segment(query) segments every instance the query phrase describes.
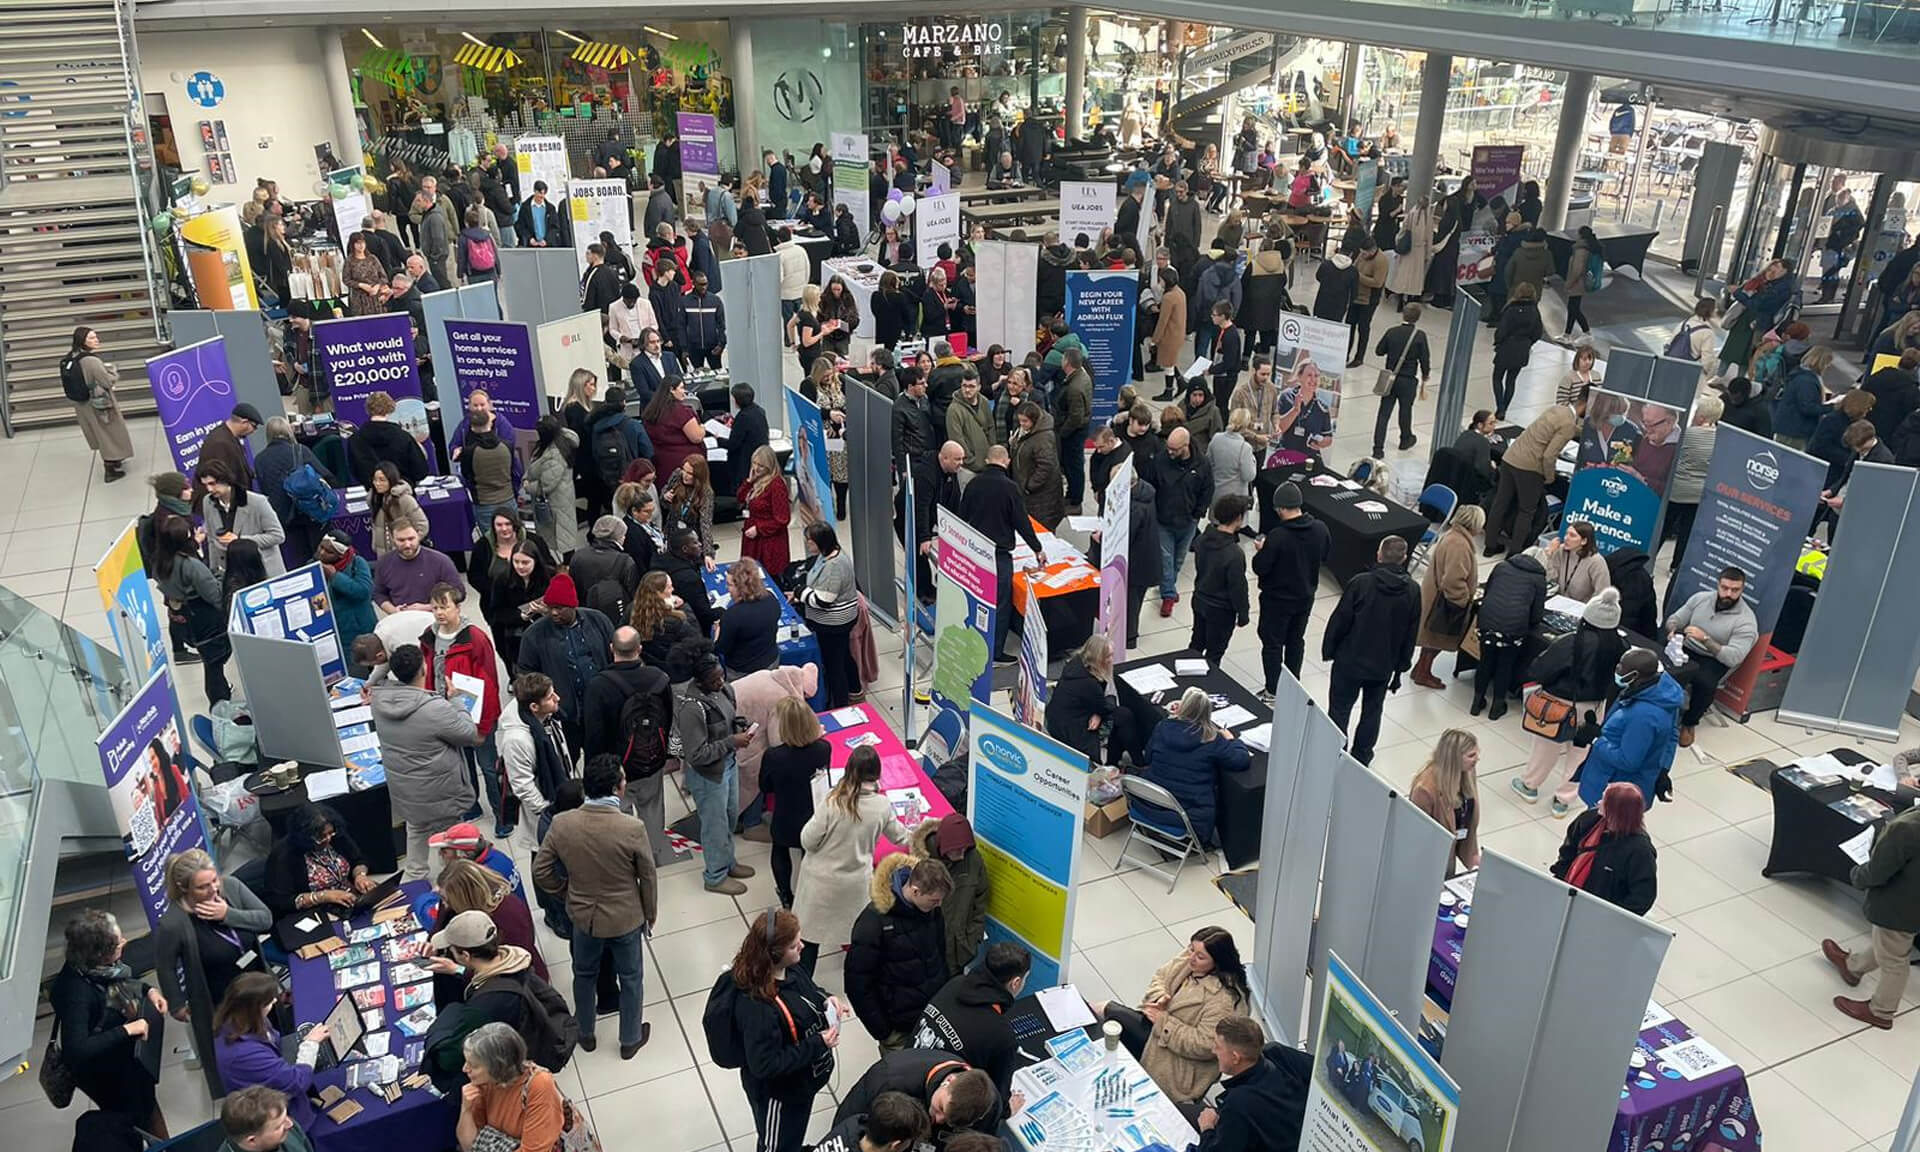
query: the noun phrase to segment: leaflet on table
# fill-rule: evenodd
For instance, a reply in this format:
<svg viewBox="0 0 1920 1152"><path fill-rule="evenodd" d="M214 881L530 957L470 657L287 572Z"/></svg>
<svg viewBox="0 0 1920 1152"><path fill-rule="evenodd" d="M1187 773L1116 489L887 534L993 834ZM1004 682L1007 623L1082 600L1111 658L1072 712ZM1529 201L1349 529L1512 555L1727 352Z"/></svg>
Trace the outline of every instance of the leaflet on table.
<svg viewBox="0 0 1920 1152"><path fill-rule="evenodd" d="M859 707L844 707L822 714L821 719L827 732L833 732L848 728L860 726L869 723L869 718L865 710Z"/></svg>
<svg viewBox="0 0 1920 1152"><path fill-rule="evenodd" d="M1830 803L1828 807L1857 823L1870 825L1890 813L1891 809L1886 805L1871 797L1863 794L1852 794Z"/></svg>
<svg viewBox="0 0 1920 1152"><path fill-rule="evenodd" d="M311 773L305 777L304 782L307 788L309 800L316 802L345 794L349 791L348 774L344 768Z"/></svg>
<svg viewBox="0 0 1920 1152"><path fill-rule="evenodd" d="M359 706L336 710L334 714L334 721L337 728L343 728L350 725L370 723L372 718L371 707L366 705Z"/></svg>
<svg viewBox="0 0 1920 1152"><path fill-rule="evenodd" d="M1118 674L1130 686L1143 695L1148 695L1155 692L1171 690L1177 686L1173 673L1160 663L1123 670Z"/></svg>
<svg viewBox="0 0 1920 1152"><path fill-rule="evenodd" d="M1206 676L1211 668L1204 659L1183 658L1175 661L1174 672L1175 676L1190 677Z"/></svg>
<svg viewBox="0 0 1920 1152"><path fill-rule="evenodd" d="M1454 895L1458 903L1470 905L1473 901L1477 879L1477 869L1452 877L1443 882L1443 888Z"/></svg>
<svg viewBox="0 0 1920 1152"><path fill-rule="evenodd" d="M1389 511L1389 506L1385 503L1376 500L1358 501L1354 507L1360 511L1378 515L1383 515Z"/></svg>
<svg viewBox="0 0 1920 1152"><path fill-rule="evenodd" d="M1868 787L1879 789L1890 793L1896 791L1900 783L1898 774L1890 764L1866 764L1858 766L1852 777Z"/></svg>
<svg viewBox="0 0 1920 1152"><path fill-rule="evenodd" d="M1782 778L1797 788L1808 791L1840 782L1841 776L1818 772L1798 765L1792 765L1781 770Z"/></svg>
<svg viewBox="0 0 1920 1152"><path fill-rule="evenodd" d="M1641 1032L1678 1019L1656 1001L1650 1000L1645 1011L1640 1028Z"/></svg>
<svg viewBox="0 0 1920 1152"><path fill-rule="evenodd" d="M1256 751L1264 753L1269 751L1272 731L1272 722L1266 722L1249 728L1239 734L1240 741Z"/></svg>
<svg viewBox="0 0 1920 1152"><path fill-rule="evenodd" d="M1547 598L1545 605L1545 611L1550 614L1562 614L1579 618L1586 606L1586 602L1570 597L1556 594Z"/></svg>
<svg viewBox="0 0 1920 1152"><path fill-rule="evenodd" d="M1096 516L1076 515L1069 515L1065 522L1068 528L1077 532L1090 533L1100 527L1100 517Z"/></svg>
<svg viewBox="0 0 1920 1152"><path fill-rule="evenodd" d="M930 808L921 791L916 785L888 790L885 794L897 818L905 825L910 827L920 822Z"/></svg>
<svg viewBox="0 0 1920 1152"><path fill-rule="evenodd" d="M1703 1037L1696 1037L1656 1050L1653 1056L1664 1069L1677 1073L1683 1080L1694 1081L1736 1066L1732 1060Z"/></svg>
<svg viewBox="0 0 1920 1152"><path fill-rule="evenodd" d="M1089 1036L1083 1031L1077 1030L1050 1038L1046 1043L1048 1050L1067 1071L1076 1075L1100 1063L1100 1053Z"/></svg>
<svg viewBox="0 0 1920 1152"><path fill-rule="evenodd" d="M1078 561L1084 562L1085 556L1070 543L1055 534L1049 532L1040 534L1044 562L1048 565Z"/></svg>
<svg viewBox="0 0 1920 1152"><path fill-rule="evenodd" d="M1837 847L1858 865L1868 864L1875 835L1875 828L1869 825L1858 834L1842 842Z"/></svg>
<svg viewBox="0 0 1920 1152"><path fill-rule="evenodd" d="M1040 989L1035 996L1053 1028L1061 1033L1097 1023L1085 1000L1072 984Z"/></svg>
<svg viewBox="0 0 1920 1152"><path fill-rule="evenodd" d="M1241 706L1231 705L1214 713L1212 718L1216 725L1223 728L1233 729L1253 719L1255 715Z"/></svg>
<svg viewBox="0 0 1920 1152"><path fill-rule="evenodd" d="M1830 751L1816 755L1802 757L1793 762L1792 766L1800 769L1811 776L1822 778L1824 783L1833 783L1844 777L1852 776L1856 773L1840 761Z"/></svg>

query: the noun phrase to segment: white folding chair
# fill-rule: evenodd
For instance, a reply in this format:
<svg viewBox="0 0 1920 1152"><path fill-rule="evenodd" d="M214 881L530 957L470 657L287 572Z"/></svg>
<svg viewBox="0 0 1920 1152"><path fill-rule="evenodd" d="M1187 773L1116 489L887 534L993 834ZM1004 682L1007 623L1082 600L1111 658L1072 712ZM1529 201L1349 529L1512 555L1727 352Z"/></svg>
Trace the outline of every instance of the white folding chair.
<svg viewBox="0 0 1920 1152"><path fill-rule="evenodd" d="M1136 808L1131 814L1128 835L1116 865L1121 868L1128 863L1136 838L1158 852L1176 859L1171 873L1164 868L1158 858L1139 858L1132 860L1136 865L1168 879L1169 893L1175 889L1180 872L1190 857L1205 857L1206 850L1182 805L1167 789L1130 772L1121 777L1123 791L1129 798L1156 807L1176 818L1184 833L1175 834L1142 819L1142 813ZM1165 819L1156 813L1155 818Z"/></svg>

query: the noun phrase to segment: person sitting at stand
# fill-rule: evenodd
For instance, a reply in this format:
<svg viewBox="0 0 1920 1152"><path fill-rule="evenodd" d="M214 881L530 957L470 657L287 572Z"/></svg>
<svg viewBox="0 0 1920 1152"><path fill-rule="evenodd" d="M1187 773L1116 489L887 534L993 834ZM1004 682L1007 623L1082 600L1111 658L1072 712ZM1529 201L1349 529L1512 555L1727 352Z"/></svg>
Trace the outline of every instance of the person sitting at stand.
<svg viewBox="0 0 1920 1152"><path fill-rule="evenodd" d="M261 895L276 918L301 910L330 905L343 910L353 905L357 896L376 887L362 853L334 810L324 805L307 803L291 815L282 836L276 839L266 861L266 886Z"/></svg>
<svg viewBox="0 0 1920 1152"><path fill-rule="evenodd" d="M1202 844L1212 846L1217 843L1215 812L1220 773L1246 771L1250 763L1250 750L1229 731L1216 725L1212 718L1212 701L1205 689L1196 686L1187 688L1173 712L1156 727L1148 744L1145 778L1169 791L1180 803ZM1185 834L1170 814L1163 814L1136 799L1135 817L1176 837Z"/></svg>
<svg viewBox="0 0 1920 1152"><path fill-rule="evenodd" d="M1288 1152L1299 1147L1311 1077L1311 1055L1282 1045L1263 1046L1264 1035L1259 1024L1249 1017L1237 1015L1222 1020L1214 1027L1214 1049L1223 1078L1223 1090L1216 1105L1201 1111L1196 1126L1200 1133L1199 1152Z"/></svg>
<svg viewBox="0 0 1920 1152"><path fill-rule="evenodd" d="M264 972L243 973L228 989L212 1016L211 1029L214 1036L212 1054L228 1091L238 1091L258 1084L286 1093L288 1114L303 1127L312 1124L316 1113L308 1097L322 1042L328 1039L330 1031L323 1022L301 1036L291 1060L282 1054L282 1036L272 1023L272 1013L283 993L276 978Z"/></svg>
<svg viewBox="0 0 1920 1152"><path fill-rule="evenodd" d="M901 1092L925 1107L933 1128L933 1146L944 1147L949 1136L968 1130L990 1133L996 1130L1004 1116L1002 1100L988 1074L940 1049L906 1049L886 1052L849 1088L843 1091L834 1118L835 1125L872 1111L876 1099L884 1092ZM1016 1111L1020 1105L1009 1097L1010 1111Z"/></svg>
<svg viewBox="0 0 1920 1152"><path fill-rule="evenodd" d="M1598 806L1587 810L1571 822L1551 872L1557 878L1628 911L1645 917L1657 898L1656 849L1644 826L1645 801L1638 787L1628 782L1616 781L1606 786Z"/></svg>
<svg viewBox="0 0 1920 1152"><path fill-rule="evenodd" d="M1090 1004L1097 1018L1121 1024L1121 1040L1173 1103L1182 1104L1201 1099L1221 1073L1214 1045L1215 1027L1221 1020L1247 1012L1251 1003L1245 968L1232 935L1222 927L1206 926L1194 932L1185 950L1156 970L1138 1009L1110 999Z"/></svg>

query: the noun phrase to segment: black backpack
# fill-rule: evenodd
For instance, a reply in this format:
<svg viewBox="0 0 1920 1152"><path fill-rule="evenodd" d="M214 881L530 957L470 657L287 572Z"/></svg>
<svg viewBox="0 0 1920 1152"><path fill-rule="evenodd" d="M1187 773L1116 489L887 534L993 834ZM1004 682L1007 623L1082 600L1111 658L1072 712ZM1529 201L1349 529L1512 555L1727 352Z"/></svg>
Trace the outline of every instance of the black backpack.
<svg viewBox="0 0 1920 1152"><path fill-rule="evenodd" d="M609 578L598 581L585 591L582 601L582 605L600 612L610 620L626 620L628 606L624 589L617 580Z"/></svg>
<svg viewBox="0 0 1920 1152"><path fill-rule="evenodd" d="M59 372L64 394L68 400L77 403L85 403L91 401L91 387L87 380L81 362L83 354L70 354L59 362Z"/></svg>
<svg viewBox="0 0 1920 1152"><path fill-rule="evenodd" d="M702 1023L713 1063L720 1068L735 1069L743 1067L745 1062L744 1043L736 1023L736 1005L740 994L729 969L718 976L703 1010ZM796 1023L783 1000L776 995L773 1001L784 1017L791 1040L797 1044L800 1039Z"/></svg>
<svg viewBox="0 0 1920 1152"><path fill-rule="evenodd" d="M633 782L651 778L663 768L668 758L668 738L671 727L671 719L667 707L656 692L634 692L621 706L619 721L625 742L622 753L622 762L627 782Z"/></svg>
<svg viewBox="0 0 1920 1152"><path fill-rule="evenodd" d="M548 984L529 972L523 981L511 981L519 990L525 1005L525 1015L521 1031L527 1042L529 1059L555 1074L566 1066L578 1042L579 1028L564 999Z"/></svg>
<svg viewBox="0 0 1920 1152"><path fill-rule="evenodd" d="M595 473L602 483L610 490L619 484L627 466L633 461L622 421L614 421L602 425L596 424L592 430L590 447Z"/></svg>

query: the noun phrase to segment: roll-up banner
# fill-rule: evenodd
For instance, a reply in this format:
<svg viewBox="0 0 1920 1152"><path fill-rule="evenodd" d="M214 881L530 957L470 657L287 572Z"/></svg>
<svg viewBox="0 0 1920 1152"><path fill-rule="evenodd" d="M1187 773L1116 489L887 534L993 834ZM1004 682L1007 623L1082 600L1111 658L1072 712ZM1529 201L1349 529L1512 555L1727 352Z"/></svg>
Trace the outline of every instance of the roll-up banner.
<svg viewBox="0 0 1920 1152"><path fill-rule="evenodd" d="M818 405L792 389L785 389L786 411L794 451L792 463L796 484L795 517L803 526L818 522L832 523L833 493L827 451L824 418Z"/></svg>
<svg viewBox="0 0 1920 1152"><path fill-rule="evenodd" d="M1826 478L1826 462L1724 423L1718 426L1699 506L1685 547L1683 569L1675 575L1668 608L1675 608L1694 593L1716 587L1720 570L1735 565L1747 574L1744 595L1755 614L1759 637L1747 659L1724 678L1715 700L1736 717L1746 717L1755 682L1765 656Z"/></svg>
<svg viewBox="0 0 1920 1152"><path fill-rule="evenodd" d="M966 745L969 701L988 701L991 691L990 639L994 633L997 577L995 548L989 538L943 506L937 508L935 527L935 627L930 720L917 748L935 766L953 757ZM910 579L916 566L910 559L905 568Z"/></svg>
<svg viewBox="0 0 1920 1152"><path fill-rule="evenodd" d="M845 205L858 226L862 237L866 237L872 227L868 194L868 180L870 145L868 137L862 133L831 132L829 136L832 173L833 202L837 205Z"/></svg>
<svg viewBox="0 0 1920 1152"><path fill-rule="evenodd" d="M958 251L960 239L960 200L956 191L919 196L914 218L916 259L922 268L931 269L938 260L938 249L943 244L952 246L952 251Z"/></svg>
<svg viewBox="0 0 1920 1152"><path fill-rule="evenodd" d="M1112 641L1116 662L1126 660L1127 642L1125 619L1129 572L1130 526L1130 509L1134 471L1133 461L1130 455L1116 466L1109 480L1101 511L1101 540L1100 595L1096 630ZM1030 614L1029 620L1040 619Z"/></svg>
<svg viewBox="0 0 1920 1152"><path fill-rule="evenodd" d="M361 166L356 165L328 172L326 178L331 206L335 216L336 236L344 250L351 235L364 227L373 210L371 198L364 190L364 172Z"/></svg>
<svg viewBox="0 0 1920 1152"><path fill-rule="evenodd" d="M1439 385L1434 398L1434 420L1429 438L1429 457L1443 447L1451 447L1463 428L1464 400L1472 364L1474 342L1482 312L1479 300L1471 293L1456 293L1454 308L1450 314L1447 341L1438 367Z"/></svg>
<svg viewBox="0 0 1920 1152"><path fill-rule="evenodd" d="M1283 438L1282 447L1319 453L1331 446L1340 414L1343 378L1349 340L1348 324L1309 316L1283 313L1277 329L1274 348L1275 372L1281 383L1280 411L1291 410L1301 389L1312 388L1313 400Z"/></svg>
<svg viewBox="0 0 1920 1152"><path fill-rule="evenodd" d="M181 222L175 232L192 288L201 308L212 310L241 310L259 307L238 208L228 205L212 209Z"/></svg>
<svg viewBox="0 0 1920 1152"><path fill-rule="evenodd" d="M1657 548L1665 493L1687 424L1687 409L1597 388L1590 395L1587 414L1580 428L1574 475L1571 480L1562 522L1584 520L1595 524L1597 546L1603 554L1632 547L1652 555Z"/></svg>
<svg viewBox="0 0 1920 1152"><path fill-rule="evenodd" d="M447 369L455 381L462 408L470 392L483 389L492 400L494 411L512 425L524 451L537 436L537 425L546 408L539 385L531 331L527 325L516 322L457 318L443 321L448 347Z"/></svg>
<svg viewBox="0 0 1920 1152"><path fill-rule="evenodd" d="M1131 378L1138 286L1137 273L1130 271L1074 271L1067 274L1066 322L1085 345L1093 386L1092 426L1097 427L1116 413L1119 389Z"/></svg>
<svg viewBox="0 0 1920 1152"><path fill-rule="evenodd" d="M1087 246L1097 247L1102 236L1115 222L1117 213L1116 204L1117 186L1110 181L1085 182L1063 181L1061 185L1061 208L1059 226L1060 241L1070 247L1078 247L1083 236Z"/></svg>
<svg viewBox="0 0 1920 1152"><path fill-rule="evenodd" d="M1030 580L1026 583L1022 612L1027 625L1023 627L1015 681L1012 691L1013 714L1021 724L1038 729L1044 727L1044 713L1049 694L1047 676L1050 657L1044 620L1037 595L1037 581Z"/></svg>
<svg viewBox="0 0 1920 1152"><path fill-rule="evenodd" d="M543 323L533 329L539 377L545 395L557 403L565 400L569 390L569 381L576 370L585 370L603 378L606 371L605 348L602 335L602 319L597 312L590 311Z"/></svg>
<svg viewBox="0 0 1920 1152"><path fill-rule="evenodd" d="M193 476L205 434L228 417L237 401L223 336L148 358L147 362L148 377L173 461L184 475Z"/></svg>
<svg viewBox="0 0 1920 1152"><path fill-rule="evenodd" d="M1329 953L1310 1083L1299 1147L1334 1152L1400 1152L1404 1149L1447 1152L1452 1146L1460 1102L1460 1089L1337 954Z"/></svg>
<svg viewBox="0 0 1920 1152"><path fill-rule="evenodd" d="M1039 246L1035 244L983 240L976 247L976 270L977 332L983 348L998 344L1009 351L1010 362L1019 362L1034 348Z"/></svg>
<svg viewBox="0 0 1920 1152"><path fill-rule="evenodd" d="M423 399L414 346L411 316L403 312L336 319L313 324L312 331L317 358L329 381L336 417L357 426L368 421L366 399L374 391L383 391L396 400Z"/></svg>
<svg viewBox="0 0 1920 1152"><path fill-rule="evenodd" d="M123 711L110 722L96 743L109 798L133 872L137 891L150 926L156 927L169 907L165 879L166 862L173 854L206 846L204 825L195 794L190 786L170 672L165 666L156 669Z"/></svg>
<svg viewBox="0 0 1920 1152"><path fill-rule="evenodd" d="M971 706L969 816L989 879L986 942L1012 941L1026 947L1034 959L1029 978L1039 988L1068 982L1074 906L1088 778L1087 757L977 701Z"/></svg>
<svg viewBox="0 0 1920 1152"><path fill-rule="evenodd" d="M170 644L137 541L137 524L130 521L94 566L97 587L105 614L112 628L117 649L136 681L169 664Z"/></svg>
<svg viewBox="0 0 1920 1152"><path fill-rule="evenodd" d="M717 117L711 113L677 112L676 117L683 178L704 178L709 184L718 177L721 171L718 148Z"/></svg>

